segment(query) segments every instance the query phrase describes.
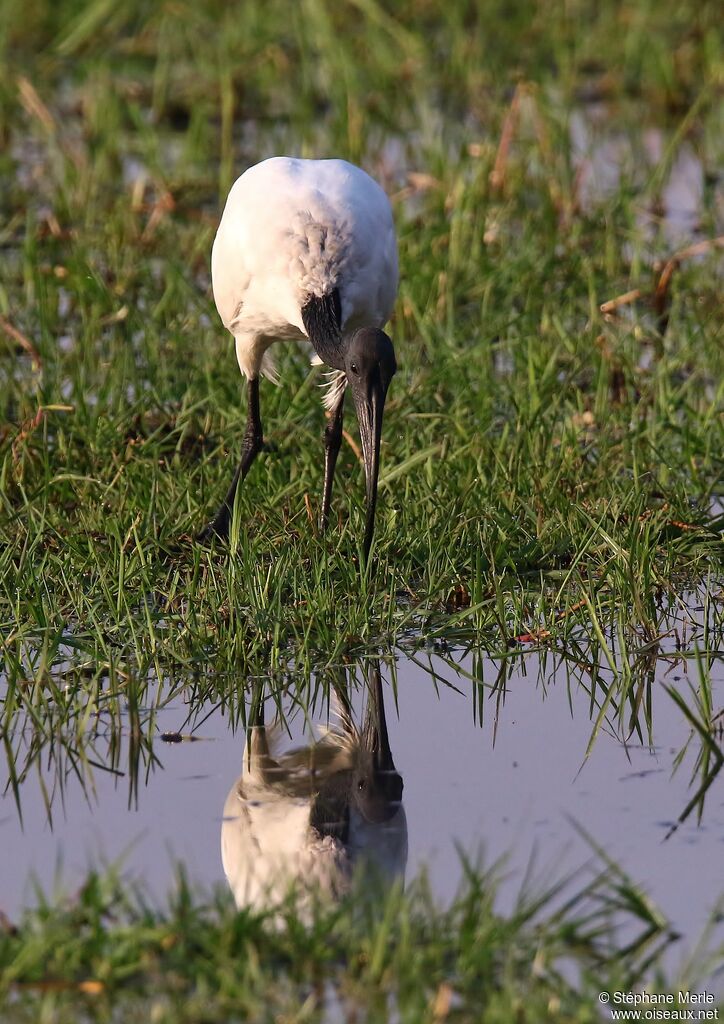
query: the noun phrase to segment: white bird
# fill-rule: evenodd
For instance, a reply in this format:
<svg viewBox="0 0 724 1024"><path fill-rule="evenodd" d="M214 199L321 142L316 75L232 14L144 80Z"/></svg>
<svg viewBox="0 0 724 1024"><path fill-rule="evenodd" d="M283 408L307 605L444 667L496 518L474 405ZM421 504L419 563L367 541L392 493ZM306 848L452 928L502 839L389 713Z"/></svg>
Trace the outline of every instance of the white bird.
<svg viewBox="0 0 724 1024"><path fill-rule="evenodd" d="M260 710L245 744L242 774L230 789L224 808L221 835L222 863L238 908L248 906L261 910L278 905L293 887L306 909L314 899L338 899L349 890L355 872L363 871L370 892L380 891L378 885L404 879L407 857L407 822L401 801L403 784L393 760L389 744L379 670L374 668L364 728L358 732L353 725L349 705L340 689L342 731L329 730L317 744L280 754L274 753L275 735L264 728Z"/></svg>
<svg viewBox="0 0 724 1024"><path fill-rule="evenodd" d="M234 338L239 368L248 381L248 415L241 460L220 509L201 537L227 536L236 492L264 443L259 404L259 376L278 381L271 346L278 341L309 339L319 361L333 370L325 404L331 414L324 434L325 468L320 522L323 529L328 521L334 471L341 442L345 391L350 386L359 423L366 477L367 511L364 550L367 560L374 528L382 418L388 387L397 367L392 342L382 329L391 315L397 291L398 271L396 238L390 204L382 188L362 170L342 160L309 160L275 157L251 167L236 180L229 193L212 251L213 294L221 319Z"/></svg>

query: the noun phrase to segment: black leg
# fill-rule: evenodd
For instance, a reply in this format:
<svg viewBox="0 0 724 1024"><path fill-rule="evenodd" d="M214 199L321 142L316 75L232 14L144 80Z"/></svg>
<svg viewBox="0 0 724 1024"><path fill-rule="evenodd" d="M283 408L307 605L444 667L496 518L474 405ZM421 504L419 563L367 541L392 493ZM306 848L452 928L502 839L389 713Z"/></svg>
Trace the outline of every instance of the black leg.
<svg viewBox="0 0 724 1024"><path fill-rule="evenodd" d="M322 506L320 517L320 527L322 531L326 529L328 522L334 474L338 454L340 449L342 438L343 413L345 394L344 389L331 412L331 415L324 432L325 464Z"/></svg>
<svg viewBox="0 0 724 1024"><path fill-rule="evenodd" d="M246 477L257 455L263 449L263 433L259 407L259 378L248 380L248 410L247 423L242 445L242 456L226 495L216 515L199 536L199 540L206 540L215 535L224 539L228 538L229 531L236 493L239 485Z"/></svg>

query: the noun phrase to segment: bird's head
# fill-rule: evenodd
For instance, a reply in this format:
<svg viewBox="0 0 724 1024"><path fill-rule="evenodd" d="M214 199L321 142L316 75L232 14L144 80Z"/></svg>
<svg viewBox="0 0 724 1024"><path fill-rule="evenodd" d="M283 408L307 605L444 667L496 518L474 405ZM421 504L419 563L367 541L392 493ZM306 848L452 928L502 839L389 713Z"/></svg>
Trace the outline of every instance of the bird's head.
<svg viewBox="0 0 724 1024"><path fill-rule="evenodd" d="M394 349L391 339L384 331L374 328L363 328L356 331L351 337L344 356L344 368L352 394L360 429L367 486L367 517L364 546L365 560L368 556L372 540L376 502L381 430L385 401L390 382L397 369Z"/></svg>
<svg viewBox="0 0 724 1024"><path fill-rule="evenodd" d="M346 349L344 360L344 368L354 396L359 393L362 398L370 397L373 387L378 386L385 395L390 382L397 369L394 349L391 339L384 331L374 328L361 328L353 334Z"/></svg>
<svg viewBox="0 0 724 1024"><path fill-rule="evenodd" d="M365 756L359 756L351 780L352 799L357 809L366 821L372 824L381 824L390 820L397 814L401 804L404 785L401 775L397 772L390 756L389 765L385 764L382 758L369 751Z"/></svg>

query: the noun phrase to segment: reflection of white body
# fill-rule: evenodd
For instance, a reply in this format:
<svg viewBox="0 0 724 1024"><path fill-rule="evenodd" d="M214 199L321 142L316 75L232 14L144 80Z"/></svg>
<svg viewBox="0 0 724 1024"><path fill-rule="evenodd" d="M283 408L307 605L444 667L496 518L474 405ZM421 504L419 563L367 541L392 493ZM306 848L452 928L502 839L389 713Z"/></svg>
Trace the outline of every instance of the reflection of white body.
<svg viewBox="0 0 724 1024"><path fill-rule="evenodd" d="M244 770L226 798L221 835L223 868L238 907L249 906L259 910L280 902L291 888L334 899L342 896L349 888L354 873L363 871L382 884L404 879L407 856L407 823L401 799L402 783L389 754L383 708L378 718L377 701L371 699L367 725L360 735L345 721L345 733L330 732L315 746L273 757L264 725L254 726L244 751Z"/></svg>

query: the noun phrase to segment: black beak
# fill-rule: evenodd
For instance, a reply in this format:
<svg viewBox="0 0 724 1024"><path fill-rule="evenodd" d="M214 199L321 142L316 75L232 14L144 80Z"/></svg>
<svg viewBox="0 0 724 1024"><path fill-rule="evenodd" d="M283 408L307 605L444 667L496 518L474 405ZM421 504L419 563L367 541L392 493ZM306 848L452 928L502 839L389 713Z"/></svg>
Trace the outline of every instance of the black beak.
<svg viewBox="0 0 724 1024"><path fill-rule="evenodd" d="M360 431L366 480L367 507L364 543L364 561L368 562L373 537L377 496L381 431L386 393L376 373L369 384L367 389L352 389ZM365 390L368 397L363 396Z"/></svg>

